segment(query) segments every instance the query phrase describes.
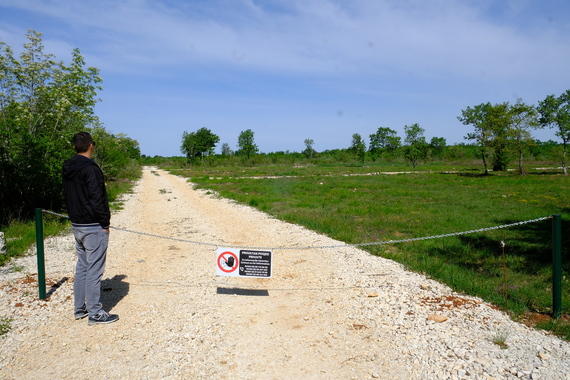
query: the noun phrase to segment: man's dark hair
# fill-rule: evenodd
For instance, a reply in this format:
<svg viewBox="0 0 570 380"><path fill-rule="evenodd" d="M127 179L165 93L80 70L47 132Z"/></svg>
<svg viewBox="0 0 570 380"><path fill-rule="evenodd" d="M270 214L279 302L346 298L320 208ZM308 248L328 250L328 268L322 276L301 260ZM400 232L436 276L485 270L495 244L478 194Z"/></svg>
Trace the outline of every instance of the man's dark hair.
<svg viewBox="0 0 570 380"><path fill-rule="evenodd" d="M75 134L72 140L73 146L77 153L86 153L89 148L89 147L93 142L92 136L87 132L80 132L76 134Z"/></svg>

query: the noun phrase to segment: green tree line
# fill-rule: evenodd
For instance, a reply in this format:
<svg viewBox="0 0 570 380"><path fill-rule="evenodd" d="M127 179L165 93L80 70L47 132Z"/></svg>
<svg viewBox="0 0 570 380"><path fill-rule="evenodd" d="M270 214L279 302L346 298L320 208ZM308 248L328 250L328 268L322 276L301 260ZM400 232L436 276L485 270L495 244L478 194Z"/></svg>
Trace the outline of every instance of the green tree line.
<svg viewBox="0 0 570 380"><path fill-rule="evenodd" d="M369 135L368 149L365 140L359 133L352 134L352 142L348 148L328 150L317 152L313 147L315 141L310 138L304 140L305 148L301 153L288 151L284 152L260 153L254 138L254 132L249 129L240 133L236 152L232 151L228 143L222 144L222 151L220 155L213 153L220 137L207 128L202 128L193 133L183 132L181 151L186 155L187 163L216 165L273 162L283 162L306 159L316 162L346 162L355 161L363 164L367 161L392 162L403 160L415 168L420 162L452 160L481 159L486 175L489 170L489 161L494 171L504 171L516 159L520 175L525 173L523 159L561 161L565 173L566 145L568 141L568 132L564 127L563 108L559 99L551 96L546 99L555 105L548 108L541 102L539 107L528 106L519 99L513 106L507 103L493 105L488 103L466 108L458 118L463 124L474 127L474 132L468 133L465 137L470 143L462 143L448 146L445 137L434 137L428 142L425 137L425 129L416 124L404 126L404 140L394 130L386 127L379 127L375 133ZM562 137L562 144L552 141L542 142L533 138L531 130L550 126L558 128L556 135ZM151 158L146 158L146 162L151 162Z"/></svg>
<svg viewBox="0 0 570 380"><path fill-rule="evenodd" d="M551 146L550 155L560 162L564 174L567 175L566 157L570 138L570 89L558 96L549 95L536 106L526 104L520 98L513 104L506 102L498 104L484 103L462 110L458 120L464 125L473 127L473 131L466 134L465 139L473 143L487 175L491 164L493 171L505 171L513 160L517 160L519 174L526 175L523 160L525 156L544 154L545 146ZM429 143L424 136L425 130L416 123L404 126L404 141L393 128L379 127L375 133L369 136L369 146L367 150L364 138L358 133L352 134L352 144L346 149L335 150L318 153L313 148L315 141L310 138L304 139L305 147L302 153L307 159L318 159L323 155L337 157L341 162L351 158L364 164L366 160L395 160L402 158L415 168L418 163L433 159L455 158L458 153L465 152L465 146L460 144L448 148L444 137L433 137ZM196 157L203 158L205 153L211 158L214 154L214 149L220 138L207 128L202 128L196 132L190 133L184 132L181 151L187 156L190 162ZM243 157L245 162L255 163L254 156L260 152L254 140L254 132L249 129L241 132L238 138L238 148L234 154ZM540 128L555 128L555 135L561 139L560 147L550 141L545 144L533 138L531 131ZM221 158L226 161L233 154L228 143L223 143Z"/></svg>
<svg viewBox="0 0 570 380"><path fill-rule="evenodd" d="M71 142L72 136L79 131L89 131L97 142L96 161L101 165L109 182L132 174L138 164L140 154L139 143L122 134L113 135L105 129L93 111L98 100L97 94L102 88L98 69L87 66L78 48L73 50L69 64L56 60L54 56L45 52L41 33L29 29L26 35L28 42L24 44L22 52L17 57L6 43L0 41L0 226L7 225L12 219L25 220L32 215L35 207L57 210L64 210L61 180L62 162L75 154Z"/></svg>

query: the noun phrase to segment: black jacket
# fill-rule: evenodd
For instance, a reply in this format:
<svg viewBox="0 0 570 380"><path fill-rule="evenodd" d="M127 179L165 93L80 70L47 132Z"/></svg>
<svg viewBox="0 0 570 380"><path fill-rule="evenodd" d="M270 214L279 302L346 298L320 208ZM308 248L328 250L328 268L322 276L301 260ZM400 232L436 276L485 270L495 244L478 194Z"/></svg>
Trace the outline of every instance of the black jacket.
<svg viewBox="0 0 570 380"><path fill-rule="evenodd" d="M103 173L99 166L92 160L82 155L77 155L63 163L62 175L64 194L70 219L74 224L93 224L98 223L104 228L108 228L110 224L110 213L104 179Z"/></svg>

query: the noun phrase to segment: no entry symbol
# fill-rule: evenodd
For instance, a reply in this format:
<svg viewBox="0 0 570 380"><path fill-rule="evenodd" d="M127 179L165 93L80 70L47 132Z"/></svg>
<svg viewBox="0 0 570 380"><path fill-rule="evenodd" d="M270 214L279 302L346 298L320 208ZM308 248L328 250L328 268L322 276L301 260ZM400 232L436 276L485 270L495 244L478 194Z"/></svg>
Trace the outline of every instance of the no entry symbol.
<svg viewBox="0 0 570 380"><path fill-rule="evenodd" d="M234 252L226 251L218 255L217 263L218 269L225 273L231 273L235 271L238 267L239 261L237 256Z"/></svg>

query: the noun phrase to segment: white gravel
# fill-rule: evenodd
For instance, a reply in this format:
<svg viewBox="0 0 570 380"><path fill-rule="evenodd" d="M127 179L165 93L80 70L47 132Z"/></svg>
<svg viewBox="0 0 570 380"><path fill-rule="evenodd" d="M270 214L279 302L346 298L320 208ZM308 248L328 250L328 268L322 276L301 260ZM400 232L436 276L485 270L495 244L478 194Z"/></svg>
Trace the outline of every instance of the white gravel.
<svg viewBox="0 0 570 380"><path fill-rule="evenodd" d="M166 239L113 229L103 285L104 308L120 315L120 321L109 325L87 326L87 320L73 320L72 282L75 259L72 233L45 241L48 288L59 282L47 301L38 300L35 255L14 260L0 271L0 316L13 318L11 331L0 339L0 379L88 378L175 379L514 379L570 379L570 343L511 321L508 316L477 299L453 293L448 287L402 268L399 264L350 247L345 248L273 251L273 277L268 279L216 276L216 247L187 242L266 247L316 247L342 244L295 225L280 222L248 207L195 190L184 179L147 167L133 194L126 197L123 211L114 214L111 226L178 239ZM492 342L499 338L505 339L506 349Z"/></svg>

